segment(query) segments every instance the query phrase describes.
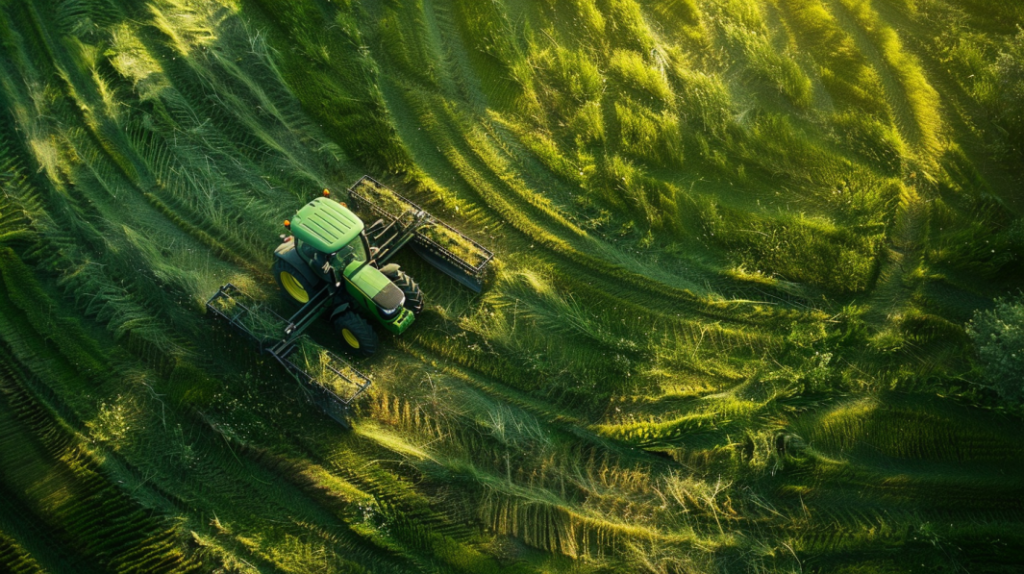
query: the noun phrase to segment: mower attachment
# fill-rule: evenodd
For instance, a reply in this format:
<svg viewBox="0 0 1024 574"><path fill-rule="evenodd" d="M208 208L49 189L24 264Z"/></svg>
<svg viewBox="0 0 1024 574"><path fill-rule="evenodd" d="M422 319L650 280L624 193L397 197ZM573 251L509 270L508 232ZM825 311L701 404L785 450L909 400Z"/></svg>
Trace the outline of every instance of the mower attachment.
<svg viewBox="0 0 1024 574"><path fill-rule="evenodd" d="M349 420L350 406L371 384L371 380L342 358L318 345L301 333L323 312L325 291L314 296L309 303L288 320L263 304L253 302L233 284L227 283L205 304L209 313L227 323L230 328L251 340L261 354L269 354L298 381L306 392L308 399L322 409L326 414L346 428L352 428Z"/></svg>
<svg viewBox="0 0 1024 574"><path fill-rule="evenodd" d="M396 252L407 243L422 258L433 266L476 292L480 292L483 286L486 267L493 257L492 252L454 228L435 218L412 202L368 176L364 176L348 190L351 199L357 208L379 220L366 228L366 233L378 265L382 266Z"/></svg>

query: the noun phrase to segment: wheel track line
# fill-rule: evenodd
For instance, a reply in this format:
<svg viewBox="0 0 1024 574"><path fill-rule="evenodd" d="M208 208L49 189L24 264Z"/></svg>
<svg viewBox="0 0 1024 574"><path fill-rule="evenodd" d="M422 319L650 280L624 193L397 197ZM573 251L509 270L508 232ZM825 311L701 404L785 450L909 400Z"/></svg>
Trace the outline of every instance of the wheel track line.
<svg viewBox="0 0 1024 574"><path fill-rule="evenodd" d="M895 122L905 140L914 146L916 154L929 166L934 166L936 161L935 157L941 150L940 133L932 134L915 106L906 81L902 76L902 72L893 65L876 44L876 40L860 24L845 5L846 0L825 0L840 26L849 32L859 50L879 74L885 88L885 97L895 115ZM878 15L870 0L866 0L868 7L874 15ZM938 95L928 82L926 85L935 97L938 105ZM879 16L876 23L881 28L888 28ZM898 36L901 49L903 44L902 39Z"/></svg>
<svg viewBox="0 0 1024 574"><path fill-rule="evenodd" d="M904 186L893 232L889 237L888 245L875 287L866 301L869 308L865 320L878 324L887 322L906 307L913 292L913 288L905 284L905 277L919 267L923 259L922 237L925 233L927 222L927 205L917 193L915 188Z"/></svg>

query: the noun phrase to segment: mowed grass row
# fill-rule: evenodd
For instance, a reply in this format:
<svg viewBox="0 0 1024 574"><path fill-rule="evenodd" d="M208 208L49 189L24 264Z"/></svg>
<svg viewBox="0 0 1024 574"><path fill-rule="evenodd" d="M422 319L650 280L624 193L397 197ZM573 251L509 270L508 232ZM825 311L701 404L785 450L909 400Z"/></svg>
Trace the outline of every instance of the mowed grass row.
<svg viewBox="0 0 1024 574"><path fill-rule="evenodd" d="M101 562L103 567L115 571L136 571L140 569L171 572L199 571L201 564L191 557L184 544L185 532L178 530L169 516L155 517L105 475L95 454L54 412L38 400L39 393L59 398L62 385L73 385L79 394L89 393L89 388L101 382L103 361L75 321L65 318L45 320L34 306L46 302L24 265L6 247L1 257L5 285L0 327L3 343L0 367L3 396L2 417L6 431L4 490L12 498L10 511L17 513L3 517L21 526L44 523L49 543L88 563ZM33 547L42 541L31 540Z"/></svg>
<svg viewBox="0 0 1024 574"><path fill-rule="evenodd" d="M600 518L593 507L599 497L604 505L633 507L632 512L641 512L642 503L634 498L653 493L645 484L648 469L625 447L616 454L593 448L601 443L597 437L565 441L572 425L556 424L552 426L515 407L493 403L493 387L477 375L455 369L430 375L432 386L428 393L409 387L395 389L410 397L404 400L389 393L382 395L372 403L372 413L383 428L368 427L369 433L416 460L428 477L462 482L474 498L482 498L483 506L478 508L478 516L498 532L523 536L526 544L572 556L600 554L627 542L631 538L662 537L648 527L636 528L617 520ZM465 406L461 413L436 409L438 396ZM529 519L531 504L542 514L550 513L550 522ZM647 464L659 468L658 475L667 471L663 461L651 458ZM524 464L523 456L539 458L538 465ZM485 394L468 389L461 381L470 381ZM559 455L557 450L569 448L572 454ZM520 455L510 459L512 451Z"/></svg>

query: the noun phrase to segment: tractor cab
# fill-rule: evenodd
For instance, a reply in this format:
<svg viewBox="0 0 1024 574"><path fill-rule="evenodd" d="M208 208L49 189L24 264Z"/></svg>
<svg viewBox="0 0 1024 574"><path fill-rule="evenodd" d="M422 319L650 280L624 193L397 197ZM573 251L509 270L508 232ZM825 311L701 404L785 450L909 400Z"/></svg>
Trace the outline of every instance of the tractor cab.
<svg viewBox="0 0 1024 574"><path fill-rule="evenodd" d="M337 288L345 287L334 294L339 303L349 302L380 320L389 331L400 332L412 322L412 313L405 313L399 326L392 324L405 302L406 297L402 290L374 265L370 257L363 222L344 205L326 198L317 198L299 210L289 224L295 240L295 250L311 271Z"/></svg>
<svg viewBox="0 0 1024 574"><path fill-rule="evenodd" d="M349 257L367 261L367 250L362 233L364 226L363 222L345 206L325 198L317 198L298 211L290 223L290 229L296 241L296 246L302 259L312 267L323 267L326 262L338 258L344 263Z"/></svg>

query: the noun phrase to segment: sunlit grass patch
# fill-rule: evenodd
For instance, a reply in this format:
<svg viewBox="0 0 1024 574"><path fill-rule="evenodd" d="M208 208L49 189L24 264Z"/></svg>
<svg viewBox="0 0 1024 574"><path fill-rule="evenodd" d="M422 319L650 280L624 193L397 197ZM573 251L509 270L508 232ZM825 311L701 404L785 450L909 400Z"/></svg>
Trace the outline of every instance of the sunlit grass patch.
<svg viewBox="0 0 1024 574"><path fill-rule="evenodd" d="M687 64L683 55L677 52L669 51L670 77L679 99L680 111L699 121L694 123L692 130L711 135L721 137L733 123L733 102L727 86L720 76L693 69Z"/></svg>
<svg viewBox="0 0 1024 574"><path fill-rule="evenodd" d="M885 92L877 72L858 49L851 35L840 27L834 15L829 12L820 0L781 0L780 4L786 9L786 13L791 19L797 36L819 63L820 67L818 71L822 81L832 97L838 102L887 119L891 110L885 100Z"/></svg>
<svg viewBox="0 0 1024 574"><path fill-rule="evenodd" d="M577 143L584 145L601 143L605 141L605 126L603 113L600 102L595 101L585 103L570 121L569 127L576 136Z"/></svg>
<svg viewBox="0 0 1024 574"><path fill-rule="evenodd" d="M841 0L842 3L878 45L886 63L897 75L905 92L905 96L912 112L920 140L920 144L925 154L932 156L942 151L940 139L944 125L938 91L927 81L919 60L904 48L898 34L893 28L883 25L869 0Z"/></svg>
<svg viewBox="0 0 1024 574"><path fill-rule="evenodd" d="M701 22L702 11L695 0L662 0L655 3L652 9L654 13L664 17L668 17L677 18L690 25L697 25Z"/></svg>
<svg viewBox="0 0 1024 574"><path fill-rule="evenodd" d="M643 169L618 155L607 156L597 173L598 179L595 183L605 199L611 205L620 207L640 218L644 225L660 228L665 227L671 229L676 222L675 190L672 186L649 177Z"/></svg>
<svg viewBox="0 0 1024 574"><path fill-rule="evenodd" d="M663 71L651 66L640 53L629 50L616 50L612 55L609 61L610 70L615 73L624 88L641 90L664 102L671 102L673 95Z"/></svg>
<svg viewBox="0 0 1024 574"><path fill-rule="evenodd" d="M134 88L142 101L158 97L161 91L168 85L160 63L149 53L136 34L133 28L127 24L121 24L111 31L112 45L110 49L115 52L109 61L122 76L131 79Z"/></svg>
<svg viewBox="0 0 1024 574"><path fill-rule="evenodd" d="M630 99L615 103L616 120L619 126L619 142L623 152L639 160L659 165L668 165L679 166L683 160L683 148L681 130L678 117L666 110L659 114Z"/></svg>
<svg viewBox="0 0 1024 574"><path fill-rule="evenodd" d="M863 292L871 287L877 267L882 238L881 229L867 233L854 231L839 227L832 221L802 217L782 216L778 218L746 218L733 213L724 216L714 204L704 204L702 219L707 233L733 248L744 265L756 273L766 271L776 274L787 280L807 282L834 292Z"/></svg>
<svg viewBox="0 0 1024 574"><path fill-rule="evenodd" d="M650 53L655 46L655 40L646 21L640 5L636 0L607 0L607 20L610 24L609 37L618 45L644 53Z"/></svg>
<svg viewBox="0 0 1024 574"><path fill-rule="evenodd" d="M571 50L563 46L556 46L541 50L534 48L535 65L545 72L551 86L559 91L564 97L553 102L553 111L560 112L564 106L572 109L573 105L600 99L604 86L604 79L597 64L590 55L581 50Z"/></svg>
<svg viewBox="0 0 1024 574"><path fill-rule="evenodd" d="M812 85L811 80L794 59L792 53L780 52L773 43L771 34L763 23L754 4L738 14L731 14L726 18L721 18L718 23L721 27L727 41L739 47L742 51L749 67L757 79L772 86L781 93L794 105L799 108L810 107L812 95Z"/></svg>
<svg viewBox="0 0 1024 574"><path fill-rule="evenodd" d="M835 126L835 137L844 143L846 148L868 159L887 173L895 176L902 174L909 154L906 144L895 127L863 114L852 112L844 112L834 115L831 119Z"/></svg>

